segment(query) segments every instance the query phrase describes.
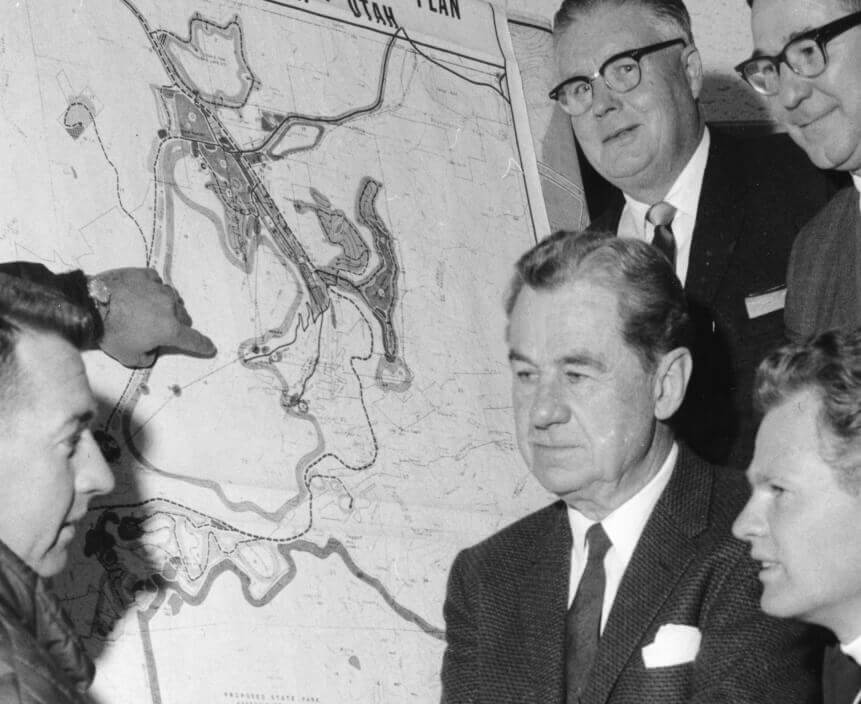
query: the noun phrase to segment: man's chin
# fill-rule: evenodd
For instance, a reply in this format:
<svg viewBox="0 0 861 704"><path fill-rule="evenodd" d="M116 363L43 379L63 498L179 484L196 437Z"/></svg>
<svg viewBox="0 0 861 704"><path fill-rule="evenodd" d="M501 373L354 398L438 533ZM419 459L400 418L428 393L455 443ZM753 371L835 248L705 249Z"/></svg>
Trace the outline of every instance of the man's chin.
<svg viewBox="0 0 861 704"><path fill-rule="evenodd" d="M812 163L819 169L855 172L861 170L861 146L857 145L854 150L848 145L842 148L840 144L834 140L808 139L797 130L790 130L790 135L799 147L805 152Z"/></svg>
<svg viewBox="0 0 861 704"><path fill-rule="evenodd" d="M36 564L30 565L39 576L43 578L51 578L63 571L68 561L68 543L54 545Z"/></svg>
<svg viewBox="0 0 861 704"><path fill-rule="evenodd" d="M760 605L763 612L771 616L779 618L799 618L805 610L799 608L798 604L792 603L785 595L775 594L770 594L768 589L765 589L760 600Z"/></svg>

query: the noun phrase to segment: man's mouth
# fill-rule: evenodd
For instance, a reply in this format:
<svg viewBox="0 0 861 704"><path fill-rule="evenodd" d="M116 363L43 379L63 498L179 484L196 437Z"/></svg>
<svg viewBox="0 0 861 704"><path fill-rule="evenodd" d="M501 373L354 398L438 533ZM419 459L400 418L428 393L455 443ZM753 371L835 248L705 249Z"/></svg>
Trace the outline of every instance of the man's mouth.
<svg viewBox="0 0 861 704"><path fill-rule="evenodd" d="M806 130L812 127L817 127L821 121L833 112L833 108L832 108L814 117L809 118L805 117L795 123L797 127L802 130Z"/></svg>
<svg viewBox="0 0 861 704"><path fill-rule="evenodd" d="M621 139L633 133L635 129L637 129L638 125L634 125L622 128L621 128L611 133L604 138L603 141L605 144L616 140Z"/></svg>
<svg viewBox="0 0 861 704"><path fill-rule="evenodd" d="M760 579L767 577L775 573L781 566L779 562L765 559L761 559L754 557L754 558L760 565L760 571L759 573Z"/></svg>

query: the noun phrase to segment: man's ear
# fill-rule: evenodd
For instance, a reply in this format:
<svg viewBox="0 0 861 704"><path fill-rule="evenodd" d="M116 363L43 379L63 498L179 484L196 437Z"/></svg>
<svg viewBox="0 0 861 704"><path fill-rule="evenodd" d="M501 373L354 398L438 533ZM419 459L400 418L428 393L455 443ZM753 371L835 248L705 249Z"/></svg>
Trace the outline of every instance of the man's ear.
<svg viewBox="0 0 861 704"><path fill-rule="evenodd" d="M676 412L683 402L686 390L692 373L693 363L690 351L684 347L678 347L663 355L658 362L654 377L654 395L655 409L654 414L657 419L663 421L667 420Z"/></svg>
<svg viewBox="0 0 861 704"><path fill-rule="evenodd" d="M682 55L682 59L687 79L692 93L695 99L699 99L702 88L703 82L703 69L701 57L697 48L693 44L684 48Z"/></svg>

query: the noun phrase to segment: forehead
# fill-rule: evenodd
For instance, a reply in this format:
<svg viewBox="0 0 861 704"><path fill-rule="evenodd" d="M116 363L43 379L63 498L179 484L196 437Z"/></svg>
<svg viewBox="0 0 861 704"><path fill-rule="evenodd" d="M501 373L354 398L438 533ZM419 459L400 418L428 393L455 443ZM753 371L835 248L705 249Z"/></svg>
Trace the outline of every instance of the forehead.
<svg viewBox="0 0 861 704"><path fill-rule="evenodd" d="M819 485L833 478L833 471L821 456L821 434L819 416L822 406L821 401L815 393L808 389L794 394L765 414L757 434L753 461L748 471L748 475L752 483L777 478L790 480L800 485Z"/></svg>
<svg viewBox="0 0 861 704"><path fill-rule="evenodd" d="M607 286L585 279L579 279L549 290L537 290L525 285L518 297L509 320L509 343L512 348L536 360L563 358L574 350L588 352L596 357L610 357L627 347L622 338L617 294Z"/></svg>
<svg viewBox="0 0 861 704"><path fill-rule="evenodd" d="M61 423L70 417L83 414L93 409L94 401L80 352L72 345L57 334L25 329L20 335L15 350L18 375L18 396L23 411L37 415L43 425Z"/></svg>
<svg viewBox="0 0 861 704"><path fill-rule="evenodd" d="M612 55L660 41L668 35L665 28L666 20L656 17L652 11L636 2L619 5L609 2L578 14L573 23L556 36L554 44L557 67L560 73L566 76L575 73L591 73Z"/></svg>
<svg viewBox="0 0 861 704"><path fill-rule="evenodd" d="M755 51L770 54L776 54L790 41L799 34L818 27L848 14L839 0L755 0L752 8L751 23Z"/></svg>

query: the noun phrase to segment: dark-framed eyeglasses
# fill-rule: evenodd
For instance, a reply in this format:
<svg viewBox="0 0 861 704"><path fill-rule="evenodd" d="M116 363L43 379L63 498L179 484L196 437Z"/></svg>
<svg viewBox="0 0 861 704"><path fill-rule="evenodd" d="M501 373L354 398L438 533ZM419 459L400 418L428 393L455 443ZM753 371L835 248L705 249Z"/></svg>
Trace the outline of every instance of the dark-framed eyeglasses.
<svg viewBox="0 0 861 704"><path fill-rule="evenodd" d="M771 96L778 94L780 90L780 64L785 63L795 74L807 78L814 78L823 73L828 64L827 44L839 35L856 26L861 25L861 10L798 35L785 45L782 51L776 56L755 56L742 62L735 67L737 73L760 94Z"/></svg>
<svg viewBox="0 0 861 704"><path fill-rule="evenodd" d="M552 89L549 94L550 99L558 101L563 110L574 117L583 114L590 108L593 98L592 84L600 76L610 90L619 93L624 93L634 89L640 83L642 75L640 60L647 55L675 45L687 46L687 41L681 37L618 53L608 58L593 76L574 76L567 79Z"/></svg>

